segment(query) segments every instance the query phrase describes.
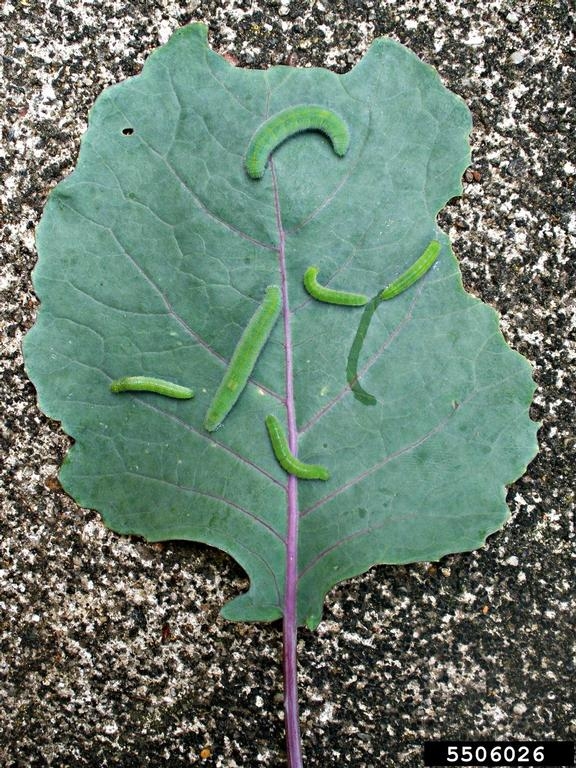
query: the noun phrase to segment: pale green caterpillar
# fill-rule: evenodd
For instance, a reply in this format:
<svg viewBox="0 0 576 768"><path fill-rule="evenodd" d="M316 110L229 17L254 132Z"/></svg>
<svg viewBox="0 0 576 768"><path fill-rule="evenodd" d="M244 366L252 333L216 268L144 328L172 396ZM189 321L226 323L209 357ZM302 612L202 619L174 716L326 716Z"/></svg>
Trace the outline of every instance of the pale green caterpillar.
<svg viewBox="0 0 576 768"><path fill-rule="evenodd" d="M218 428L235 404L245 387L260 354L276 322L282 305L281 291L278 286L269 286L266 290L264 299L250 320L241 337L235 349L223 378L213 398L204 421L204 426L207 431L212 432Z"/></svg>
<svg viewBox="0 0 576 768"><path fill-rule="evenodd" d="M141 391L154 393L169 397L180 399L189 399L195 396L191 389L157 378L142 376L128 376L114 380L110 385L110 391L117 393L128 391Z"/></svg>
<svg viewBox="0 0 576 768"><path fill-rule="evenodd" d="M305 271L303 282L308 293L317 300L322 302L340 305L355 306L362 306L368 303L369 299L367 296L344 291L334 290L321 285L317 281L317 276L320 270L316 267L312 266Z"/></svg>
<svg viewBox="0 0 576 768"><path fill-rule="evenodd" d="M265 418L265 422L276 459L282 468L288 473L302 479L319 480L328 480L329 476L328 470L324 466L304 463L297 458L291 453L285 433L280 423L274 415L269 415Z"/></svg>
<svg viewBox="0 0 576 768"><path fill-rule="evenodd" d="M429 270L436 260L441 249L441 245L438 241L432 240L420 257L399 277L387 286L379 295L380 301L388 300L403 292L424 275Z"/></svg>
<svg viewBox="0 0 576 768"><path fill-rule="evenodd" d="M350 138L348 129L341 117L329 109L314 105L298 105L281 111L271 117L259 127L250 140L245 160L245 167L249 176L254 179L259 179L263 177L268 158L275 149L290 136L303 131L314 130L322 132L331 140L334 152L341 157L345 155L348 149Z"/></svg>
<svg viewBox="0 0 576 768"><path fill-rule="evenodd" d="M371 320L378 306L382 302L393 298L406 290L419 279L423 277L435 262L441 250L441 245L438 241L432 240L420 257L402 274L369 302L363 313L348 356L346 373L349 386L356 399L366 405L375 405L377 402L376 398L365 390L358 381L358 364L360 355Z"/></svg>

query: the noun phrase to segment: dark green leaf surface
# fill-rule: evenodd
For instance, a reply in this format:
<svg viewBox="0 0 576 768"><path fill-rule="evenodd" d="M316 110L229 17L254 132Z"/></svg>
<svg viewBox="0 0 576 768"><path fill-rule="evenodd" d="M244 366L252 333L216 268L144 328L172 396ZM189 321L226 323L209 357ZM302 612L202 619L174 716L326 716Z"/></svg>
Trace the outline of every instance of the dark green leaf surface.
<svg viewBox="0 0 576 768"><path fill-rule="evenodd" d="M328 467L329 481L299 481L299 622L314 627L320 619L324 595L336 582L363 572L375 563L405 563L476 548L508 518L504 486L519 477L537 450L536 428L527 414L534 388L528 363L503 342L495 311L464 291L450 243L434 222L439 208L461 191L460 178L469 161L470 115L463 102L442 86L435 72L400 45L384 38L375 41L361 62L343 77L321 69L273 68L265 72L237 69L209 50L202 24L183 28L150 57L141 75L105 91L94 106L75 172L51 193L38 233L39 261L33 276L42 309L24 344L27 369L38 391L40 407L75 439L61 472L62 485L81 505L98 509L111 529L156 540L183 539L205 542L231 554L250 575L250 590L227 605L223 614L235 620L271 620L282 616L288 479L274 457L263 419L272 413L285 425L286 367L284 323L279 320L238 403L217 432L208 434L201 423L238 339L269 285L281 285L280 250L285 249L299 459ZM376 406L366 406L351 394L346 377L347 356L364 310L323 304L310 298L301 284L305 269L314 263L334 286L373 296L405 270L434 238L443 243L439 260L426 276L408 291L377 307L358 364L362 385L377 398ZM249 179L242 164L250 138L267 116L302 102L323 105L339 114L349 126L352 143L344 159L336 156L325 136L308 131L281 144L260 182ZM153 375L194 389L195 399L179 402L148 393L111 394L109 382L124 375Z"/></svg>

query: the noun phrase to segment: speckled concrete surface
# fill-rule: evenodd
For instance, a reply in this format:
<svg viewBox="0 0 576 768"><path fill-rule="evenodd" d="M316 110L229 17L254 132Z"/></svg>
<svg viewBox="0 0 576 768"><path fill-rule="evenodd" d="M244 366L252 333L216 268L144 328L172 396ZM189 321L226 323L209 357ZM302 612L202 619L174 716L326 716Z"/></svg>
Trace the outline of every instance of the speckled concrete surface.
<svg viewBox="0 0 576 768"><path fill-rule="evenodd" d="M438 69L445 84L463 96L474 114L473 165L467 173L464 198L451 203L440 218L451 234L467 287L500 310L507 341L534 362L538 390L532 417L542 420L541 453L508 495L514 518L483 550L408 567L380 567L332 591L318 632L300 632L302 726L307 768L420 766L423 739L574 739L574 502L575 290L574 15L567 0L532 0L528 3L402 0L390 4L372 0L241 2L7 0L1 10L3 51L1 172L1 258L3 448L0 559L0 763L4 766L283 766L281 639L278 626L234 625L217 617L222 602L246 586L241 570L223 554L194 545L153 545L107 532L94 512L80 509L59 489L55 474L69 441L36 407L34 390L23 372L20 343L37 309L29 278L35 259L33 235L47 192L73 168L89 108L103 87L138 72L148 53L177 27L194 19L209 24L211 46L243 66L265 67L275 63L328 66L342 73L356 63L373 37L386 34L404 43Z"/></svg>

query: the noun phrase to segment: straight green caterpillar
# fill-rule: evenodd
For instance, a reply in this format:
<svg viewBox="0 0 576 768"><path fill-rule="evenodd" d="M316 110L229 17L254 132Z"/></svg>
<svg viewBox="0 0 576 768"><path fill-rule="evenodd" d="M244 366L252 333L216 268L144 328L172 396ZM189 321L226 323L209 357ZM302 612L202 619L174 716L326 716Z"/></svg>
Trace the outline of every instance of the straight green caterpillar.
<svg viewBox="0 0 576 768"><path fill-rule="evenodd" d="M347 126L340 116L329 109L314 105L298 105L281 111L264 122L257 130L251 138L245 159L245 167L249 176L254 179L262 178L270 155L278 146L291 136L304 131L315 130L324 133L331 141L334 152L341 157L345 155L349 147L350 137Z"/></svg>
<svg viewBox="0 0 576 768"><path fill-rule="evenodd" d="M403 292L424 275L429 270L436 260L441 249L441 244L433 239L422 254L406 271L390 284L380 293L379 297L382 301L391 299Z"/></svg>
<svg viewBox="0 0 576 768"><path fill-rule="evenodd" d="M276 417L272 415L268 415L265 419L265 423L267 428L274 454L279 464L287 473L302 479L317 480L329 480L329 471L324 466L304 463L297 458L291 453L285 433L280 423Z"/></svg>
<svg viewBox="0 0 576 768"><path fill-rule="evenodd" d="M110 390L115 393L130 391L142 391L154 393L169 397L180 399L189 399L194 397L194 392L189 388L182 386L157 378L142 376L131 376L119 378L110 383Z"/></svg>
<svg viewBox="0 0 576 768"><path fill-rule="evenodd" d="M321 285L317 281L317 277L319 270L317 267L311 266L305 272L303 281L305 289L314 298L319 301L338 305L357 306L362 306L368 303L369 298L365 295L331 289Z"/></svg>
<svg viewBox="0 0 576 768"><path fill-rule="evenodd" d="M371 406L376 405L377 401L375 397L366 391L361 385L358 378L358 367L360 355L371 321L373 315L380 303L378 295L369 302L362 314L358 328L348 355L346 371L347 380L354 397L363 404Z"/></svg>
<svg viewBox="0 0 576 768"><path fill-rule="evenodd" d="M241 337L233 353L227 369L210 405L204 421L204 428L210 432L215 431L221 424L237 401L245 387L260 354L276 322L281 309L282 301L281 292L278 286L269 286L266 290L264 299L250 320Z"/></svg>

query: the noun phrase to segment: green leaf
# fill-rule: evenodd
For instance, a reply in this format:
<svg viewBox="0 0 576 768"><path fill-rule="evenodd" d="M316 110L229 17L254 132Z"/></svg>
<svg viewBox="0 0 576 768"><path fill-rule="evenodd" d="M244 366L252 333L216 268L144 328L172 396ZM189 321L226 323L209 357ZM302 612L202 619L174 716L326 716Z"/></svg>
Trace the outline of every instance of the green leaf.
<svg viewBox="0 0 576 768"><path fill-rule="evenodd" d="M36 324L25 340L26 369L37 388L40 408L76 440L61 470L62 485L79 504L99 510L110 528L152 540L183 539L204 542L230 553L250 576L250 590L224 607L224 615L233 620L274 620L283 614L288 498L298 503L298 621L313 627L320 621L324 594L336 583L380 563L406 563L477 548L508 518L504 487L520 476L537 450L536 429L528 414L534 388L528 363L504 343L495 311L464 291L448 238L438 229L434 217L447 200L461 192L460 177L469 161L470 114L462 101L442 86L436 73L398 43L378 38L355 69L342 77L325 70L276 67L266 71L239 70L209 50L203 25L184 27L150 57L141 75L104 91L93 108L75 172L51 193L38 233L39 260L33 276L41 307ZM406 292L376 307L358 363L360 380L378 402L372 408L354 398L346 379L347 357L364 310L315 302L304 290L302 276L311 263L319 267L325 284L374 296L410 266L433 238L443 244L439 259L428 274ZM281 285L284 277L288 293L288 324L278 321L238 402L216 433L207 433L202 422L236 344L268 285ZM243 159L251 137L267 117L295 104L320 104L342 116L350 131L350 149L338 158L324 135L304 132L280 144L260 181L247 177ZM289 480L275 459L264 422L269 413L287 425L285 400L292 388L300 460L328 467L329 481ZM194 389L195 399L174 400L146 392L115 394L108 389L112 379L137 375L157 377Z"/></svg>

